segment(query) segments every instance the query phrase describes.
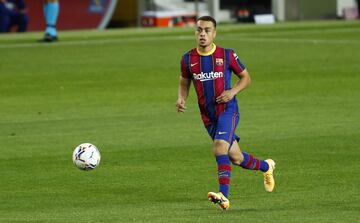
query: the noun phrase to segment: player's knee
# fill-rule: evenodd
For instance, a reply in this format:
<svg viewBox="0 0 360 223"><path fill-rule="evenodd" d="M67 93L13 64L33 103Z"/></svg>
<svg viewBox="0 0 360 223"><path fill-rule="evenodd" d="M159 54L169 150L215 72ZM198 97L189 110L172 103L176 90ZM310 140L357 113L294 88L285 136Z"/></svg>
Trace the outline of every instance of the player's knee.
<svg viewBox="0 0 360 223"><path fill-rule="evenodd" d="M230 156L230 160L232 164L236 165L240 165L242 162L242 160L240 156L237 156L233 157L235 156Z"/></svg>
<svg viewBox="0 0 360 223"><path fill-rule="evenodd" d="M213 147L214 154L217 156L220 155L228 154L229 144L229 143L223 140L214 140Z"/></svg>
<svg viewBox="0 0 360 223"><path fill-rule="evenodd" d="M243 163L244 157L238 144L236 141L234 141L231 148L229 152L230 161L235 165L241 165L242 161Z"/></svg>

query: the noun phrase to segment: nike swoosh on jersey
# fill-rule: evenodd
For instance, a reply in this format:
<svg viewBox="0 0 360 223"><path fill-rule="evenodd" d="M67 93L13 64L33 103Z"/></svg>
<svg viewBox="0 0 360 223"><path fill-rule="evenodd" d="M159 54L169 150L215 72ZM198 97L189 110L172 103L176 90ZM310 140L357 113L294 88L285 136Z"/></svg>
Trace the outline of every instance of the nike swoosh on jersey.
<svg viewBox="0 0 360 223"><path fill-rule="evenodd" d="M222 131L218 132L219 135L226 134L228 132L220 132Z"/></svg>
<svg viewBox="0 0 360 223"><path fill-rule="evenodd" d="M198 64L199 63L193 63L195 64L190 64L191 68L192 67Z"/></svg>

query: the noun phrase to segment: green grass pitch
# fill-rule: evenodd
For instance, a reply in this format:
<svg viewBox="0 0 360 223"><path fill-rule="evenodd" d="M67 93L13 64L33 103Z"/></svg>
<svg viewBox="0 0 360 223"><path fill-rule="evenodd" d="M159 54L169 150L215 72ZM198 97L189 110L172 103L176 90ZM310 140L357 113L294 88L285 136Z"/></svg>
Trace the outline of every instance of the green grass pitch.
<svg viewBox="0 0 360 223"><path fill-rule="evenodd" d="M252 85L237 97L240 105L241 120L237 129L243 150L262 158L272 158L277 162L275 191L269 194L264 191L261 173L233 167L230 192L231 208L225 212L207 201L206 192L217 190L216 164L211 152L211 142L200 120L193 86L187 103L188 111L184 114L175 113L179 72L180 56L195 45L193 29L125 29L117 30L60 32L60 42L52 44L35 43L42 33L0 35L0 222L261 222L358 222L360 218L360 114L360 22L327 22L288 23L265 26L243 25L219 25L216 43L224 47L233 48L247 67L252 77ZM73 149L82 142L90 142L99 147L102 155L100 166L94 171L86 172L75 169L71 159Z"/></svg>

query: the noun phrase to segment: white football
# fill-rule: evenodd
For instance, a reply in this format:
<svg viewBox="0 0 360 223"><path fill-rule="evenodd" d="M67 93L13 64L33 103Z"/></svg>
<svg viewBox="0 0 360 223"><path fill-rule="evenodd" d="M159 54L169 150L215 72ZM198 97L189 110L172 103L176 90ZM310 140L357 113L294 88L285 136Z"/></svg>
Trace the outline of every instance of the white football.
<svg viewBox="0 0 360 223"><path fill-rule="evenodd" d="M73 153L72 159L75 166L82 170L92 170L94 169L99 165L101 157L100 153L96 146L92 144L88 143L83 143L76 147Z"/></svg>

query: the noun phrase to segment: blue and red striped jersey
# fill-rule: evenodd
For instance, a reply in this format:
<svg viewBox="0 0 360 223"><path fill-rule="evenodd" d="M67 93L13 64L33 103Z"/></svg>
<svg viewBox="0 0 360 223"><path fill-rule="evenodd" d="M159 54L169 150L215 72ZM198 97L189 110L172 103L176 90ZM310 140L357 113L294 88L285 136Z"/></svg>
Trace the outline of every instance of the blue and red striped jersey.
<svg viewBox="0 0 360 223"><path fill-rule="evenodd" d="M238 112L237 102L235 97L227 103L217 103L216 98L225 90L231 89L231 82L232 72L236 75L240 74L245 68L234 51L231 49L227 49L214 45L213 50L205 55L200 53L196 48L191 49L190 51L183 55L181 62L181 74L183 78L190 79L192 80L198 99L198 103L202 119L205 125L208 125L217 121L217 119L222 112L227 111L231 111Z"/></svg>

